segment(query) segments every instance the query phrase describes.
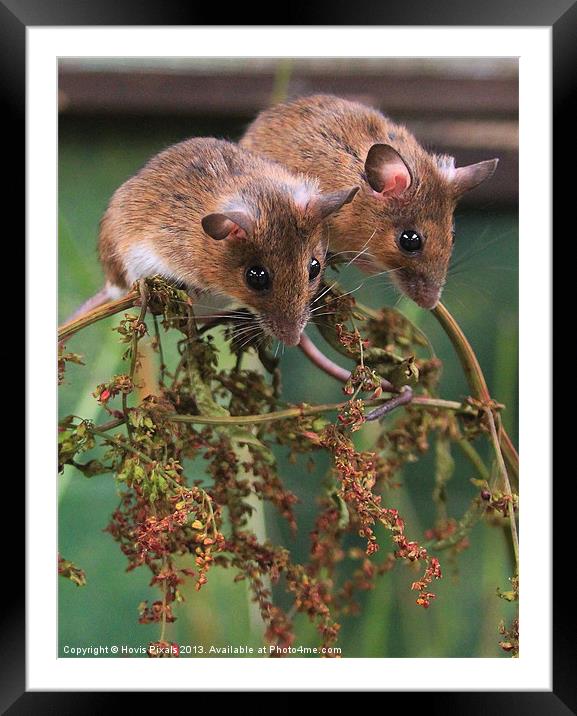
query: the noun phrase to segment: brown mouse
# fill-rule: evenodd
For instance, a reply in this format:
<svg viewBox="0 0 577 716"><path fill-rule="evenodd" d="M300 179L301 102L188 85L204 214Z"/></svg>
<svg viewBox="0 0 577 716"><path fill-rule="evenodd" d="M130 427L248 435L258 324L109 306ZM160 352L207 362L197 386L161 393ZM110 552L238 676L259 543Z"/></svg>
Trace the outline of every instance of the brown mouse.
<svg viewBox="0 0 577 716"><path fill-rule="evenodd" d="M309 304L318 289L324 266L328 243L325 219L353 199L359 187L342 188L322 194L316 179L294 174L287 169L226 141L210 138L193 138L174 145L158 154L115 192L101 221L99 241L99 252L106 279L105 287L76 313L85 311L113 298L118 298L140 279L157 274L186 286L192 293L205 292L228 296L252 310L264 331L289 345L296 345L310 314Z"/></svg>
<svg viewBox="0 0 577 716"><path fill-rule="evenodd" d="M452 157L428 153L406 128L393 122L377 110L332 96L317 95L274 106L262 112L249 127L240 144L295 171L319 178L321 189L329 191L339 186L360 184L361 189L354 203L330 220L330 248L332 252L345 252L349 259L357 254L356 263L363 269L372 273L388 271L395 285L422 307L430 309L438 303L445 281L454 243L453 214L459 196L486 180L494 173L498 160L494 159L459 168Z"/></svg>

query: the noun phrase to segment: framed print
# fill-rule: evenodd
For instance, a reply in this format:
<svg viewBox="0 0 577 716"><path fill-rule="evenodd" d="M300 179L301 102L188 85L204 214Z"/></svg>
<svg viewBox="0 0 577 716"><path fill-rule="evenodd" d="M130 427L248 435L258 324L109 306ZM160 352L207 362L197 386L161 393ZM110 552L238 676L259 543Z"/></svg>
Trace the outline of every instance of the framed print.
<svg viewBox="0 0 577 716"><path fill-rule="evenodd" d="M321 7L299 18L300 25L214 25L175 6L84 8L2 4L5 93L17 136L26 103L27 396L26 603L5 613L4 649L12 672L3 679L2 701L8 713L104 708L106 691L398 691L434 706L449 698L463 710L575 711L575 695L569 677L571 618L553 610L551 377L552 109L565 119L574 53L575 7L477 8L440 9L434 19L425 5L384 21L362 5L355 18L333 8L328 25L319 25Z"/></svg>

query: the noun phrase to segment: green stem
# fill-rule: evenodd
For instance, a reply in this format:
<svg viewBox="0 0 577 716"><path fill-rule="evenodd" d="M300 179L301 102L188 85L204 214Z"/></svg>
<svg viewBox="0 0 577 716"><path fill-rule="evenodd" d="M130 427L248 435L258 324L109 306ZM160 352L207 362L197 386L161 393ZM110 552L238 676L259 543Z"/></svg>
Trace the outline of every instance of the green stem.
<svg viewBox="0 0 577 716"><path fill-rule="evenodd" d="M144 324L144 320L146 315L148 302L148 290L145 281L141 280L139 283L139 288L141 300L141 307L138 321L133 329L132 340L132 346L130 370L129 374L132 385L134 386L134 377L136 369L138 354L138 343L140 339L140 326ZM125 417L126 427L129 440L134 443L132 428L128 416L128 407L127 396L124 392L122 395L122 410Z"/></svg>
<svg viewBox="0 0 577 716"><path fill-rule="evenodd" d="M59 342L65 340L80 330L101 320L133 306L139 297L138 291L131 291L125 296L115 301L109 302L81 316L75 320L61 326L58 330L58 336Z"/></svg>
<svg viewBox="0 0 577 716"><path fill-rule="evenodd" d="M254 424L312 415L340 410L347 406L349 401L324 404L309 406L305 405L264 414L239 416L218 417L214 416L198 415L168 414L167 419L174 422L205 424ZM419 398L418 403L414 401L410 404L426 409L443 409L455 411L463 411L463 405L455 401ZM363 401L368 406L379 405L390 398L381 398Z"/></svg>
<svg viewBox="0 0 577 716"><path fill-rule="evenodd" d="M437 541L433 540L424 543L424 547L438 551L444 550L456 545L465 537L466 537L485 512L485 508L476 497L469 508L460 521L455 532L449 536L443 539Z"/></svg>
<svg viewBox="0 0 577 716"><path fill-rule="evenodd" d="M133 445L124 441L120 437L107 435L105 434L106 430L112 429L108 426L104 425L100 427L93 426L90 430L94 433L102 436L105 442L111 442L131 452L145 462L152 465L155 461L144 453L133 447ZM120 424L124 423L126 421L121 419Z"/></svg>
<svg viewBox="0 0 577 716"><path fill-rule="evenodd" d="M271 95L271 103L273 105L286 100L288 93L289 86L292 73L292 58L282 58L278 60L274 79L274 83Z"/></svg>
<svg viewBox="0 0 577 716"><path fill-rule="evenodd" d="M467 439L461 438L457 443L458 446L476 469L482 479L489 482L490 478L490 473L479 454Z"/></svg>
<svg viewBox="0 0 577 716"><path fill-rule="evenodd" d="M314 405L304 405L257 415L232 416L226 415L219 416L209 415L195 415L171 413L166 416L169 421L194 424L221 425L235 425L265 423L280 420L313 415L321 413L337 411L342 409L348 405L349 401ZM438 409L459 412L472 412L459 402L418 396L412 400L411 406L427 409ZM94 428L94 432L105 432L121 425L126 421L122 418L117 418ZM365 400L364 405L369 406L377 406L390 399L389 397L381 397L377 399Z"/></svg>
<svg viewBox="0 0 577 716"><path fill-rule="evenodd" d="M484 403L490 403L491 397L484 376L477 358L469 342L458 324L443 304L440 303L431 311L451 341L459 358L473 396L478 400ZM519 460L517 452L505 430L500 430L500 443L503 455L517 481L519 473Z"/></svg>
<svg viewBox="0 0 577 716"><path fill-rule="evenodd" d="M493 414L491 410L487 408L486 414L489 425L491 438L501 478L507 495L511 498L508 503L507 508L513 548L516 566L516 574L519 574L519 546L517 529L513 503L511 486L503 457L502 450L497 431Z"/></svg>
<svg viewBox="0 0 577 716"><path fill-rule="evenodd" d="M456 351L473 395L477 399L483 402L488 402L491 398L486 382L479 363L475 354L470 344L458 324L446 308L440 303L431 311L440 324L451 341Z"/></svg>
<svg viewBox="0 0 577 716"><path fill-rule="evenodd" d="M140 294L141 298L141 307L137 323L134 327L132 338L132 349L130 370L129 374L131 379L133 381L136 368L138 353L138 343L140 339L139 328L144 322L147 310L148 302L148 290L145 281L141 280L139 283Z"/></svg>
<svg viewBox="0 0 577 716"><path fill-rule="evenodd" d="M153 321L155 333L156 342L158 350L160 365L160 372L159 383L162 388L165 384L166 370L167 366L166 366L163 349L157 316L153 314Z"/></svg>

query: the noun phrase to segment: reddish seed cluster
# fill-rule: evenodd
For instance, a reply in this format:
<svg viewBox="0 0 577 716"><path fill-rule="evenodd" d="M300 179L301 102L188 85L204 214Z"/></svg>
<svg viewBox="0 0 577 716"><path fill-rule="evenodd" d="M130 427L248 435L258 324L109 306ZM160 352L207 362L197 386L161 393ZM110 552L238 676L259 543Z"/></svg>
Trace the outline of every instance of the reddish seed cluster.
<svg viewBox="0 0 577 716"><path fill-rule="evenodd" d="M336 337L340 344L348 350L352 355L360 355L361 345L364 350L370 345L368 339L363 339L356 327L353 331L349 331L342 323L338 323L335 325L336 333Z"/></svg>
<svg viewBox="0 0 577 716"><path fill-rule="evenodd" d="M358 534L366 540L366 553L370 558L379 548L374 529L376 523L381 523L391 531L396 548L395 557L409 562L422 561L427 564L426 572L419 583L423 585L417 604L427 607L434 595L430 593L425 594L423 590L432 580L441 578L441 570L437 559L429 557L427 550L414 541L409 541L405 534L405 524L396 509L382 507L380 495L373 494L372 488L376 480L375 472L376 462L374 453L358 452L349 438L343 433L342 428L333 425L326 427L320 441L333 455L336 473L341 482L340 494L345 502L355 513L358 520Z"/></svg>
<svg viewBox="0 0 577 716"><path fill-rule="evenodd" d="M326 299L333 323L327 338L335 348L359 360L343 391L351 398L333 423L328 415L297 416L244 429L233 423L201 427L169 419L170 414L235 415L263 414L286 407L280 400L280 376L275 359L260 342L257 349L264 371L245 370L241 366L243 349L237 344L238 363L231 371L219 370L215 342L197 332L189 297L156 278L149 282L149 307L164 327L180 331L179 362L171 374L164 365L160 393L135 403L133 376L121 374L98 386L93 394L112 416L125 420L122 430L104 437L92 431L90 421L79 422L71 416L62 420L60 436L60 466L73 465L88 475L113 471L121 490L120 502L107 528L128 560L127 570L146 567L159 597L139 605L139 622L160 624L161 638L148 646L149 657L178 657L178 647L164 638L166 625L177 619L182 586L189 579L200 591L215 567L232 570L234 580L246 580L265 625L267 642L284 649L294 644L294 614L306 614L317 629L322 646L335 645L340 631L339 617L359 611L358 593L374 589L376 579L401 562L424 565L424 574L412 584L419 606L427 608L435 597L430 584L442 576L439 561L406 535L405 523L397 510L382 505L384 493L399 486L399 469L428 450L431 431L438 431L450 441L461 437L455 417L445 412L406 406L379 432L373 452L357 450L350 436L364 424L364 405L361 394L377 397L382 389L380 375L393 377L396 369L417 379L424 394L435 389L441 368L437 359L412 358L423 343L421 334L392 309L365 323L366 336L357 331L354 298L329 291ZM287 547L259 541L249 526L252 494L272 504L295 533L298 527L294 510L298 497L283 485L271 446L288 450L291 461L304 452L312 469L317 451L329 451L333 464L332 478L319 499L319 510L311 533L309 560L297 564ZM118 329L124 343L129 344L125 357L132 359L132 350L146 329L135 316L126 316ZM78 462L78 455L90 449L103 440L108 450L103 461ZM426 534L437 541L452 537L458 525L449 519ZM506 513L507 497L494 493L484 500L492 510ZM390 531L394 552L379 551L379 525ZM203 467L202 483L183 473L188 461ZM283 588L292 596L291 608L282 609L274 592ZM504 630L502 648L516 649L513 632ZM80 577L81 571L61 562L61 573ZM160 351L162 342L157 334L153 345ZM344 325L353 317L352 331Z"/></svg>
<svg viewBox="0 0 577 716"><path fill-rule="evenodd" d="M365 421L364 412L364 402L361 400L350 400L344 409L338 416L338 420L341 425L348 428L353 432L358 430Z"/></svg>
<svg viewBox="0 0 577 716"><path fill-rule="evenodd" d="M109 402L109 400L120 394L128 395L133 391L134 387L132 379L127 375L117 375L108 384L99 384L93 394L93 395L101 404L105 404Z"/></svg>
<svg viewBox="0 0 577 716"><path fill-rule="evenodd" d="M513 657L517 657L519 653L519 621L516 617L512 622L508 629L502 621L499 625L498 632L503 638L499 642L499 646Z"/></svg>
<svg viewBox="0 0 577 716"><path fill-rule="evenodd" d="M435 598L435 594L425 590L434 579L440 579L442 576L441 570L439 562L436 558L430 558L428 564L427 568L421 580L413 583L411 587L415 591L419 590L419 594L416 601L417 605L427 608L430 606L430 601Z"/></svg>

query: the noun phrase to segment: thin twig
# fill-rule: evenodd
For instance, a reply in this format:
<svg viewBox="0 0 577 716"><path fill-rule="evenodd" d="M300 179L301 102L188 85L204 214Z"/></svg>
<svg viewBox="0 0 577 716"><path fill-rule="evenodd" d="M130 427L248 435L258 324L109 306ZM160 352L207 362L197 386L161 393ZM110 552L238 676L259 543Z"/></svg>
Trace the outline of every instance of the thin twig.
<svg viewBox="0 0 577 716"><path fill-rule="evenodd" d="M156 344L158 348L159 359L160 365L160 372L159 383L162 388L165 384L166 370L167 366L166 366L161 338L158 322L157 316L153 314L153 321L155 333Z"/></svg>
<svg viewBox="0 0 577 716"><path fill-rule="evenodd" d="M250 424L263 423L297 417L313 415L320 413L337 411L346 407L350 401L336 403L322 404L309 406L305 405L278 411L263 414L239 416L227 416L223 417L199 415L167 414L168 421L204 424ZM444 409L458 412L465 410L462 404L454 401L431 399L423 399L413 404L424 409ZM368 406L387 404L392 398L380 398L363 401Z"/></svg>
<svg viewBox="0 0 577 716"><path fill-rule="evenodd" d="M132 385L134 385L134 378L136 369L138 353L138 343L141 337L140 332L140 327L145 325L144 320L146 315L148 303L148 291L145 280L139 281L139 288L141 300L141 308L137 323L133 327L131 353L131 362L129 375ZM131 442L134 442L132 428L128 415L127 395L123 392L122 395L122 410L125 417L127 433Z"/></svg>
<svg viewBox="0 0 577 716"><path fill-rule="evenodd" d="M220 425L238 425L264 423L287 419L307 416L341 410L348 405L349 401L344 402L312 405L304 404L282 410L261 414L237 416L217 416L171 413L164 415L168 421L195 424ZM473 413L474 409L463 406L460 402L418 396L413 399L412 405L427 410L448 410L456 412L466 412ZM93 432L104 433L121 425L125 422L124 418L117 418L94 428ZM387 397L381 397L364 401L365 406L376 406L385 404L393 398Z"/></svg>
<svg viewBox="0 0 577 716"><path fill-rule="evenodd" d="M431 311L451 341L458 356L470 387L473 397L484 403L490 403L491 397L484 376L476 356L469 342L457 322L442 303L440 303ZM519 477L519 459L518 454L505 430L500 430L500 443L504 457L517 482Z"/></svg>
<svg viewBox="0 0 577 716"><path fill-rule="evenodd" d="M501 478L507 494L510 498L507 504L511 535L516 564L516 573L519 574L519 543L513 501L513 495L505 463L503 458L502 449L499 439L492 410L486 409L486 415L490 430L491 438Z"/></svg>
<svg viewBox="0 0 577 716"><path fill-rule="evenodd" d="M413 392L410 386L404 386L401 390L399 394L391 398L387 401L367 414L364 419L367 421L373 421L382 418L396 408L409 403L413 400Z"/></svg>
<svg viewBox="0 0 577 716"><path fill-rule="evenodd" d="M80 316L74 320L67 323L59 327L58 332L58 336L59 342L65 340L80 330L101 320L117 313L121 311L134 306L139 297L139 292L135 291L131 291L120 299L106 303L99 307Z"/></svg>
<svg viewBox="0 0 577 716"><path fill-rule="evenodd" d="M488 483L490 479L490 473L479 454L466 438L462 438L457 441L457 444L461 450L478 472L480 477Z"/></svg>

